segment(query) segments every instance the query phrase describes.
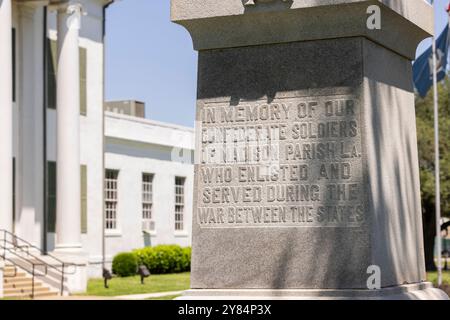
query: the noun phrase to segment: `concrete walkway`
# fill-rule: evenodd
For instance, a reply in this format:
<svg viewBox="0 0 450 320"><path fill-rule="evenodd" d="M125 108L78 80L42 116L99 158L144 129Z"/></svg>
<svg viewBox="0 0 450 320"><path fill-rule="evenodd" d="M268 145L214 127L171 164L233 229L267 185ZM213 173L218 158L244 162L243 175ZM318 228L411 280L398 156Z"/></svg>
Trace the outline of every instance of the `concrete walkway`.
<svg viewBox="0 0 450 320"><path fill-rule="evenodd" d="M37 297L33 300L44 300L53 301L64 300L73 301L82 300L80 301L87 300L118 300L114 297L108 297L90 296L59 296L55 297Z"/></svg>
<svg viewBox="0 0 450 320"><path fill-rule="evenodd" d="M127 295L119 296L105 297L107 296L68 296L46 297L38 297L34 300L145 300L153 298L159 298L169 296L175 296L182 295L183 291L172 291L170 292L163 292L144 294Z"/></svg>
<svg viewBox="0 0 450 320"><path fill-rule="evenodd" d="M118 296L114 297L114 299L123 300L144 300L154 298L158 298L168 296L175 296L180 295L184 292L182 291L174 291L170 292L164 292L156 293L144 294L128 295Z"/></svg>

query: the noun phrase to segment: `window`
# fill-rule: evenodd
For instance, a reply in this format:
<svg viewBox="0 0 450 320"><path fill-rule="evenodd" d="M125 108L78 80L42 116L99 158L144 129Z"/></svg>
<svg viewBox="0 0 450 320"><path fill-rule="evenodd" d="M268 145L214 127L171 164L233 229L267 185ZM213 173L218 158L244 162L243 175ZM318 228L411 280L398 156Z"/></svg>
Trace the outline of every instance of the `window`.
<svg viewBox="0 0 450 320"><path fill-rule="evenodd" d="M175 179L175 230L178 231L183 231L184 229L184 190L185 178L177 177Z"/></svg>
<svg viewBox="0 0 450 320"><path fill-rule="evenodd" d="M56 162L49 161L47 164L47 232L56 232L56 212L57 190L57 181Z"/></svg>
<svg viewBox="0 0 450 320"><path fill-rule="evenodd" d="M12 202L13 214L13 222L17 221L16 220L16 160L14 156L13 159L13 164L12 162L13 170L12 186L13 196Z"/></svg>
<svg viewBox="0 0 450 320"><path fill-rule="evenodd" d="M142 225L144 231L155 231L155 223L153 214L152 209L153 211L153 175L145 173L142 176L142 201L143 227Z"/></svg>
<svg viewBox="0 0 450 320"><path fill-rule="evenodd" d="M47 223L47 232L56 232L57 214L57 163L50 160L47 164L47 211L46 215ZM83 164L80 169L81 187L81 222L81 230L83 234L87 234L87 167Z"/></svg>
<svg viewBox="0 0 450 320"><path fill-rule="evenodd" d="M82 164L81 169L81 175L80 179L81 185L81 233L83 234L87 234L88 230L87 207L87 166Z"/></svg>
<svg viewBox="0 0 450 320"><path fill-rule="evenodd" d="M46 63L47 71L46 69L47 84L46 88L47 92L46 91L47 108L52 109L56 109L56 89L57 67L57 42L53 40L47 39L46 58Z"/></svg>
<svg viewBox="0 0 450 320"><path fill-rule="evenodd" d="M118 185L118 177L119 171L106 169L105 174L105 225L107 230L117 230L117 213L118 191L117 193Z"/></svg>
<svg viewBox="0 0 450 320"><path fill-rule="evenodd" d="M51 109L56 109L57 81L57 41L53 40L47 39L47 50L46 63L47 69L46 73L47 79L47 107ZM79 50L79 54L80 64L79 68L80 82L80 115L87 115L87 49L80 47Z"/></svg>
<svg viewBox="0 0 450 320"><path fill-rule="evenodd" d="M80 74L80 114L86 116L87 114L87 52L86 48L79 47L79 52L80 66L79 70Z"/></svg>
<svg viewBox="0 0 450 320"><path fill-rule="evenodd" d="M14 27L12 30L12 75L12 86L13 102L17 101L16 100L16 30Z"/></svg>

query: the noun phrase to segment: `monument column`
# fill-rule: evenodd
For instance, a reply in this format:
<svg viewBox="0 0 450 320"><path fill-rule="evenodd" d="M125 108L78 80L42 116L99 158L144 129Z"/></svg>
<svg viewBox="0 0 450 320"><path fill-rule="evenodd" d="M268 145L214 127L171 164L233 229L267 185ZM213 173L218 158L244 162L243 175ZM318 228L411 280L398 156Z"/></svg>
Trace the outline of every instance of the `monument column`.
<svg viewBox="0 0 450 320"><path fill-rule="evenodd" d="M79 35L82 5L74 1L58 9L57 21L58 41L57 93L57 202L56 251L81 251L80 201L80 126L79 122L80 114L79 62Z"/></svg>
<svg viewBox="0 0 450 320"><path fill-rule="evenodd" d="M417 44L433 33L433 8L423 0L387 1L324 0L319 2L296 0L209 0L172 0L172 20L188 29L199 54L196 128L197 133L191 286L184 299L216 298L221 299L251 298L398 299L445 298L445 294L426 282L423 248L419 174L411 61L415 58Z"/></svg>
<svg viewBox="0 0 450 320"><path fill-rule="evenodd" d="M12 200L13 198L12 182L13 176L13 94L12 71L12 13L11 0L0 0L0 37L1 41L0 50L0 136L0 168L1 172L0 187L0 228L12 232L13 214Z"/></svg>

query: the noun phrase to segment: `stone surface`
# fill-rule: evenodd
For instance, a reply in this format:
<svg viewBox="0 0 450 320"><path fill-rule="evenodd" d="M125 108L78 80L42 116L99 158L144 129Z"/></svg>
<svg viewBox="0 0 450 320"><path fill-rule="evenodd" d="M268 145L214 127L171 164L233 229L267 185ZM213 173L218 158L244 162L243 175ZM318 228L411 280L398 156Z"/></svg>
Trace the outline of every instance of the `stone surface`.
<svg viewBox="0 0 450 320"><path fill-rule="evenodd" d="M192 290L186 291L184 296L176 298L179 300L282 300L376 300L448 300L448 296L442 290L434 289L430 283L422 283L424 284L406 285L379 290L374 290L370 291L366 290Z"/></svg>
<svg viewBox="0 0 450 320"><path fill-rule="evenodd" d="M244 6L244 0L172 0L172 20L184 26L191 33L195 50L201 50L231 47L289 42L322 39L327 39L358 36L364 36L414 60L417 46L419 42L433 32L432 7L422 0L410 0L406 1L388 0L311 0L273 1L269 3L260 3L254 6ZM366 23L368 18L367 9L373 3L381 7L382 25L381 30L369 30Z"/></svg>
<svg viewBox="0 0 450 320"><path fill-rule="evenodd" d="M303 1L256 3L248 13L241 1L231 1L223 5L213 0L205 1L200 9L198 1L172 0L173 19L188 29L199 52L195 185L191 289L185 297L194 299L211 295L219 298L256 297L363 299L442 298L441 292L425 283L418 161L411 63L418 42L430 33L431 8L422 1L397 2L382 1L383 30L375 34L365 27L367 5L381 2L369 1ZM379 267L381 291L368 291L368 268ZM417 21L417 14L422 9L423 21ZM394 31L396 40L389 37Z"/></svg>
<svg viewBox="0 0 450 320"><path fill-rule="evenodd" d="M196 182L197 194L194 215L194 246L192 288L366 288L367 268L371 265L379 265L382 271L382 285L387 286L425 281L420 232L421 228L414 111L409 61L363 38L353 38L207 51L199 52L199 83L197 120L202 131L202 142ZM275 127L273 140L211 142L228 128L240 129L248 137L254 136L255 126L259 126L259 134ZM211 155L223 149L253 152L259 147L269 151L270 159L226 159ZM243 197L248 187L249 198ZM404 75L397 80L394 75Z"/></svg>
<svg viewBox="0 0 450 320"><path fill-rule="evenodd" d="M260 126L260 137L247 141L230 141L225 144L202 142L199 163L196 173L196 192L193 229L194 254L192 263L192 288L365 288L366 270L370 263L370 238L368 220L369 216L364 208L367 203L363 180L362 138L362 107L363 99L361 91L363 69L362 52L363 39L351 39L296 43L199 52L199 79L197 121L201 125L204 141L219 137L221 130L231 127L245 129L244 134L251 138L254 126ZM352 187L354 200L342 201L333 200L327 189L342 179L320 179L320 169L330 171L333 164L349 178L342 180L348 192ZM212 152L229 148L233 151L253 151L260 147L270 149L270 158L266 161L240 159L236 160L211 157ZM325 211L320 219L317 212L331 205L335 210L338 205L349 206L349 216L339 221L327 221ZM342 116L327 115L325 107L331 100L333 104L343 104L346 110ZM342 134L349 138L329 132L329 126L342 122L346 127ZM244 115L253 110L259 120L239 121L240 107ZM264 141L262 134L274 126L278 126L273 140ZM231 171L231 180L221 180L220 170ZM295 193L293 199L282 199L288 187ZM269 209L269 218L256 222L257 215L263 214ZM215 201L213 196L223 197L230 192L229 201ZM279 170L280 176L275 182L269 170ZM278 108L280 120L271 118L274 108ZM314 138L320 127L324 131L323 138ZM241 223L235 212L245 209ZM249 185L251 194L248 200L244 198L244 193ZM232 112L229 118L221 119L224 112ZM354 158L345 158L349 152L355 152ZM205 183L209 173L214 181ZM285 221L280 212L286 210ZM277 194L280 201L272 201ZM218 192L214 188L224 186ZM270 118L266 120L266 110ZM236 203L233 194L238 198Z"/></svg>

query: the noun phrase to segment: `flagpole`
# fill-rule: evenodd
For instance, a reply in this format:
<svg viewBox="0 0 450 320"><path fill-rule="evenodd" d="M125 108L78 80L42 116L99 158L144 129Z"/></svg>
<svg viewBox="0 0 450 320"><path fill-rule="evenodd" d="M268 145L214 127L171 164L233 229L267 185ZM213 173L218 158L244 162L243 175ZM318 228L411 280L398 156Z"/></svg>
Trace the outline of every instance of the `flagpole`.
<svg viewBox="0 0 450 320"><path fill-rule="evenodd" d="M437 255L437 268L438 276L437 283L439 287L442 285L442 248L441 231L440 222L441 218L440 179L440 161L439 138L439 112L438 99L437 76L436 42L436 38L434 35L432 40L433 72L433 87L434 109L434 129L435 151L435 193L436 229ZM435 4L434 0L432 0L433 9Z"/></svg>

